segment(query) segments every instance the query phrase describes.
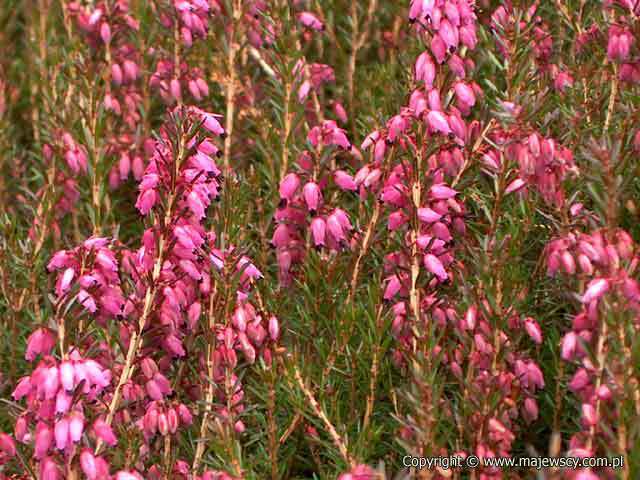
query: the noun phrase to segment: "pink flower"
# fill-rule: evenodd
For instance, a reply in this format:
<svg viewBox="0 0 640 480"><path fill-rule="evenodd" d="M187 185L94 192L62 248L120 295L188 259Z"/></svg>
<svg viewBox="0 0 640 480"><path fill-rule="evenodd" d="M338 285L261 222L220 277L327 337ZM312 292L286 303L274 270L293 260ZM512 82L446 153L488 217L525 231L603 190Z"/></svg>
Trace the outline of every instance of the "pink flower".
<svg viewBox="0 0 640 480"><path fill-rule="evenodd" d="M588 304L599 299L609 290L610 284L608 280L602 278L598 278L593 280L589 282L587 289L585 293L582 297L582 303Z"/></svg>
<svg viewBox="0 0 640 480"><path fill-rule="evenodd" d="M31 334L27 340L27 348L25 354L25 360L32 361L39 355L48 355L55 346L55 338L53 333L48 328L39 328Z"/></svg>
<svg viewBox="0 0 640 480"><path fill-rule="evenodd" d="M180 404L178 407L178 412L180 419L181 422L185 425L191 425L193 422L193 418L191 412L188 407L187 408L184 404Z"/></svg>
<svg viewBox="0 0 640 480"><path fill-rule="evenodd" d="M527 317L524 321L525 330L526 330L528 334L536 344L542 344L542 333L540 327L536 321L532 317Z"/></svg>
<svg viewBox="0 0 640 480"><path fill-rule="evenodd" d="M578 339L577 335L573 332L568 332L564 337L562 341L561 355L562 359L569 361L574 357L578 343Z"/></svg>
<svg viewBox="0 0 640 480"><path fill-rule="evenodd" d="M332 214L327 217L326 224L327 229L330 234L333 238L338 244L342 244L346 242L346 234L343 223L342 223L339 215L337 215L335 209Z"/></svg>
<svg viewBox="0 0 640 480"><path fill-rule="evenodd" d="M115 475L115 480L143 480L143 476L142 478L137 472L127 471L120 471Z"/></svg>
<svg viewBox="0 0 640 480"><path fill-rule="evenodd" d="M524 402L524 409L525 417L528 422L532 422L538 419L539 411L538 406L535 399L531 398L527 398Z"/></svg>
<svg viewBox="0 0 640 480"><path fill-rule="evenodd" d="M69 418L69 438L71 442L77 443L81 440L84 429L84 420L82 414L78 412L73 412Z"/></svg>
<svg viewBox="0 0 640 480"><path fill-rule="evenodd" d="M105 421L99 418L93 423L93 431L96 436L101 440L107 444L114 447L117 443L117 439L111 427Z"/></svg>
<svg viewBox="0 0 640 480"><path fill-rule="evenodd" d="M395 296L395 295L401 291L403 285L401 280L398 275L393 275L387 279L387 284L386 288L384 292L384 299L389 300Z"/></svg>
<svg viewBox="0 0 640 480"><path fill-rule="evenodd" d="M447 134L451 133L451 129L448 123L447 119L444 114L435 110L431 110L427 115L426 120L431 130L447 135Z"/></svg>
<svg viewBox="0 0 640 480"><path fill-rule="evenodd" d="M597 425L598 421L598 417L594 406L589 403L584 403L581 408L582 414L582 419L585 424L590 427Z"/></svg>
<svg viewBox="0 0 640 480"><path fill-rule="evenodd" d="M561 72L554 78L554 88L559 92L563 93L567 88L572 86L574 82L572 76L565 72Z"/></svg>
<svg viewBox="0 0 640 480"><path fill-rule="evenodd" d="M50 400L55 398L57 392L60 384L59 381L59 372L57 367L53 367L46 369L48 373L46 373L38 386L39 393L40 391L46 400Z"/></svg>
<svg viewBox="0 0 640 480"><path fill-rule="evenodd" d="M416 81L424 81L426 88L431 88L433 84L436 74L436 67L427 51L424 51L417 59L415 65L415 77Z"/></svg>
<svg viewBox="0 0 640 480"><path fill-rule="evenodd" d="M187 312L187 316L190 328L193 330L195 329L198 321L199 321L201 314L201 310L202 310L200 302L194 302L189 308Z"/></svg>
<svg viewBox="0 0 640 480"><path fill-rule="evenodd" d="M402 210L398 210L389 215L388 220L388 230L394 231L399 229L409 221L409 217Z"/></svg>
<svg viewBox="0 0 640 480"><path fill-rule="evenodd" d="M31 381L30 377L22 377L19 381L15 389L12 394L12 395L15 400L19 400L30 392L32 388Z"/></svg>
<svg viewBox="0 0 640 480"><path fill-rule="evenodd" d="M520 190L524 187L526 186L526 182L522 179L521 178L517 178L509 184L505 190L505 194L509 194Z"/></svg>
<svg viewBox="0 0 640 480"><path fill-rule="evenodd" d="M101 25L100 30L100 34L101 38L105 44L106 44L110 43L111 39L111 29L108 23L104 22Z"/></svg>
<svg viewBox="0 0 640 480"><path fill-rule="evenodd" d="M337 170L334 174L334 179L337 186L343 190L352 191L357 191L358 187L352 176L345 172L341 170Z"/></svg>
<svg viewBox="0 0 640 480"><path fill-rule="evenodd" d="M430 47L431 47L431 51L436 60L438 64L442 64L446 57L447 50L447 46L440 35L433 35Z"/></svg>
<svg viewBox="0 0 640 480"><path fill-rule="evenodd" d="M0 432L0 452L9 457L14 457L16 454L16 449L14 441L10 436L4 433Z"/></svg>
<svg viewBox="0 0 640 480"><path fill-rule="evenodd" d="M457 99L463 104L467 106L471 107L475 104L476 100L474 92L472 88L463 82L457 82L454 88Z"/></svg>
<svg viewBox="0 0 640 480"><path fill-rule="evenodd" d="M58 466L51 457L47 457L42 460L40 464L40 480L61 480L60 471Z"/></svg>
<svg viewBox="0 0 640 480"><path fill-rule="evenodd" d="M269 320L268 327L269 334L270 338L274 341L278 341L280 333L279 323L278 319L274 316L271 316Z"/></svg>
<svg viewBox="0 0 640 480"><path fill-rule="evenodd" d="M437 221L441 219L442 215L435 211L430 208L418 208L418 217L421 222L428 223L432 223Z"/></svg>
<svg viewBox="0 0 640 480"><path fill-rule="evenodd" d="M431 197L437 200L445 200L453 198L457 195L456 191L442 183L440 184L435 184L431 186L430 193Z"/></svg>
<svg viewBox="0 0 640 480"><path fill-rule="evenodd" d="M582 469L577 471L577 472L573 478L573 480L599 480L602 478L596 474L591 470L589 469Z"/></svg>
<svg viewBox="0 0 640 480"><path fill-rule="evenodd" d="M56 448L60 450L64 450L68 444L69 430L69 423L66 418L62 418L56 422L54 432Z"/></svg>
<svg viewBox="0 0 640 480"><path fill-rule="evenodd" d="M144 190L140 194L136 203L136 207L142 215L147 215L151 210L154 206L158 200L157 193L153 190Z"/></svg>
<svg viewBox="0 0 640 480"><path fill-rule="evenodd" d="M80 455L80 463L83 473L87 476L88 480L96 480L98 477L98 469L96 463L96 458L90 450L84 449Z"/></svg>
<svg viewBox="0 0 640 480"><path fill-rule="evenodd" d="M319 207L322 200L322 194L318 185L314 182L307 182L303 188L303 196L308 209L311 214L315 214Z"/></svg>
<svg viewBox="0 0 640 480"><path fill-rule="evenodd" d="M310 228L315 247L321 247L325 246L326 227L326 223L324 219L320 217L316 217L312 220Z"/></svg>
<svg viewBox="0 0 640 480"><path fill-rule="evenodd" d="M293 196L296 192L299 187L300 183L299 177L294 173L288 173L283 179L280 184L279 191L281 200L285 202L292 200Z"/></svg>
<svg viewBox="0 0 640 480"><path fill-rule="evenodd" d="M474 304L468 308L464 318L464 326L469 330L474 330L476 326L477 322L477 308Z"/></svg>
<svg viewBox="0 0 640 480"><path fill-rule="evenodd" d="M315 15L310 12L302 12L298 14L298 19L302 25L313 30L320 31L324 31L324 25Z"/></svg>
<svg viewBox="0 0 640 480"><path fill-rule="evenodd" d="M373 469L367 465L361 464L353 468L349 473L345 473L339 476L337 480L376 480L379 476L377 472Z"/></svg>
<svg viewBox="0 0 640 480"><path fill-rule="evenodd" d="M586 387L590 383L587 371L583 368L579 368L573 376L568 386L571 391L576 392L580 391Z"/></svg>
<svg viewBox="0 0 640 480"><path fill-rule="evenodd" d="M449 51L453 52L458 47L459 39L459 34L458 29L451 24L448 19L443 19L440 23L440 27L438 31L438 34L442 39L446 46Z"/></svg>
<svg viewBox="0 0 640 480"><path fill-rule="evenodd" d="M111 66L111 81L117 86L121 85L123 82L123 73L122 69L120 65L114 62Z"/></svg>
<svg viewBox="0 0 640 480"><path fill-rule="evenodd" d="M213 134L219 136L225 136L225 131L218 119L220 119L221 115L209 113L195 107L190 107L190 110L194 113L199 116L203 123L204 128Z"/></svg>
<svg viewBox="0 0 640 480"><path fill-rule="evenodd" d="M52 445L53 441L53 434L49 427L45 423L40 422L36 427L35 443L34 456L38 459L43 459L47 454Z"/></svg>
<svg viewBox="0 0 640 480"><path fill-rule="evenodd" d="M609 387L605 385L601 385L596 392L597 395L601 400L606 401L610 400L613 396L613 395L610 388Z"/></svg>
<svg viewBox="0 0 640 480"><path fill-rule="evenodd" d="M339 121L344 124L348 122L348 116L346 111L342 103L335 101L337 102L333 102L333 106L334 112Z"/></svg>
<svg viewBox="0 0 640 480"><path fill-rule="evenodd" d="M447 280L448 275L441 262L435 255L431 254L426 254L424 257L424 264L427 269L432 273L441 281Z"/></svg>

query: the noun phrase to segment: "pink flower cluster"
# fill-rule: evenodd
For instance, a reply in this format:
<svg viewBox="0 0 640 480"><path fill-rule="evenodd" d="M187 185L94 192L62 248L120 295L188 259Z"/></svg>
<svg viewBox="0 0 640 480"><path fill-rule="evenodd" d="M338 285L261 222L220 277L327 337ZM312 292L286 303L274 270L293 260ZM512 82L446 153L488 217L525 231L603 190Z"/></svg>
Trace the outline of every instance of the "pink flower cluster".
<svg viewBox="0 0 640 480"><path fill-rule="evenodd" d="M453 328L452 334L465 340L444 355L443 360L460 383L471 392L469 400L474 406L474 412L469 419L472 426L469 432L484 432L477 435L470 433L475 444L473 453L480 458L503 456L509 456L519 427L517 421L521 416L527 424L537 420L539 409L535 394L546 385L541 368L523 349L518 340L524 331L534 344L542 344L542 333L539 324L531 317L522 318L514 309L498 314L485 299L480 305L471 305L462 316L458 317L449 309L445 315L434 310L434 316L442 328ZM491 415L486 414L486 400L497 393L503 400L491 409ZM497 328L489 323L497 314L507 317L506 329ZM483 473L489 478L500 473L487 468Z"/></svg>
<svg viewBox="0 0 640 480"><path fill-rule="evenodd" d="M314 180L312 159L315 155L305 150L297 162L302 169L301 174L289 173L281 181L279 190L280 204L275 216L277 224L270 244L275 248L280 269L280 279L285 285L290 281L293 265L302 260L306 246L306 234L310 234L309 243L319 250L338 251L349 247L354 228L347 212L343 209L326 205L323 191L328 185L328 178L323 178L319 182ZM349 175L342 171L336 171L335 183L350 190L355 188ZM302 186L301 175L308 180Z"/></svg>
<svg viewBox="0 0 640 480"><path fill-rule="evenodd" d="M91 237L73 250L60 250L52 257L47 266L49 271L57 271L56 282L56 294L59 301L63 300L71 294L75 295L76 300L86 310L96 315L99 321L109 318L121 317L130 313L125 308L125 301L120 284L118 262L114 253L109 247L110 239L102 237Z"/></svg>
<svg viewBox="0 0 640 480"><path fill-rule="evenodd" d="M511 2L506 2L494 11L491 18L491 30L496 39L496 45L501 55L509 59L515 42L514 38L526 31L532 31L526 38L530 43L534 59L539 72L544 72L549 74L556 91L562 94L575 83L571 73L565 68L560 65L550 63L554 47L552 34L549 27L537 13L539 4L535 3L528 8L522 16L517 15ZM584 33L580 37L584 39L577 43L579 51L581 44L585 43L589 33Z"/></svg>
<svg viewBox="0 0 640 480"><path fill-rule="evenodd" d="M475 49L477 42L475 16L473 3L462 0L453 2L440 0L431 2L426 2L418 0L412 0L409 13L409 21L416 24L418 29L432 32L430 44L431 51L439 64L443 63L450 53L452 59L460 47L464 46L471 50Z"/></svg>
<svg viewBox="0 0 640 480"><path fill-rule="evenodd" d="M619 2L611 2L611 10L614 16L617 11L614 7L614 3L619 3L624 10L628 10L625 15L620 15L612 25L608 28L607 53L607 57L610 61L620 63L619 76L621 80L630 84L638 84L640 81L640 59L637 48L637 31L634 27L634 22L637 17L638 11L637 5L632 5L627 2L621 1Z"/></svg>
<svg viewBox="0 0 640 480"><path fill-rule="evenodd" d="M159 57L155 71L150 78L150 86L157 90L164 101L169 105L182 102L184 89L188 91L196 101L200 101L209 95L209 88L200 69L189 65L184 55L180 56L178 47L172 52L157 52ZM206 38L212 9L209 2L201 0L174 0L171 7L160 14L161 25L169 32L178 30L184 48L191 48L194 40Z"/></svg>
<svg viewBox="0 0 640 480"><path fill-rule="evenodd" d="M51 227L56 238L60 238L61 234L60 227L60 222L65 215L72 211L80 197L79 184L72 174L65 170L60 169L56 171L54 181L61 189L61 194L54 199L54 217L52 220ZM54 160L55 151L59 149L46 143L42 149L42 155L46 165L50 167ZM37 238L37 230L44 227L41 218L34 218L34 224L30 230L30 237L33 239ZM41 199L45 198L48 189L44 186L36 192L36 196ZM81 154L80 161L86 161L86 157L83 157L85 151L80 148L79 153ZM64 147L60 145L60 156L66 157L66 153L62 153ZM81 165L78 161L78 153L74 152L76 165Z"/></svg>
<svg viewBox="0 0 640 480"><path fill-rule="evenodd" d="M413 321L420 323L422 319L414 319L407 324L407 314L414 316L416 312L409 312L408 303L412 287L412 267L419 266L430 277L421 287L422 309L428 310L435 300L432 295L440 284L449 282L453 274L450 269L454 261L452 247L454 234L465 234L465 207L457 198L457 191L447 184L448 177L453 177L459 172L465 162L462 148L478 133L477 121L468 125L463 118L468 115L482 93L477 84L467 79L474 66L472 59L463 60L455 53L460 43L471 49L475 46L475 15L471 4L464 2L435 2L425 6L424 2L412 2L410 21L417 23L417 30L431 46L431 55L426 50L416 59L414 74L417 85L410 96L409 104L387 122L386 127L368 134L361 147L363 151L371 150L373 161L359 170L353 179L362 196L367 191L375 192L379 199L388 209L387 227L390 232L402 232L404 247L385 256L385 283L384 300L401 299L393 308L395 315L393 332L406 346L411 342ZM392 153L406 152L411 158L423 158L424 162L416 166L407 160L387 167L387 156ZM449 54L448 67L456 80L446 86L438 77L447 74L441 65ZM442 93L448 96L450 91L456 101L456 106L443 104Z"/></svg>
<svg viewBox="0 0 640 480"><path fill-rule="evenodd" d="M267 48L273 44L278 30L278 24L269 20L269 16L270 12L269 8L271 4L264 0L248 0L243 3L240 19L245 29L246 29L244 34L249 44L255 48ZM232 12L228 11L225 2L221 0L210 0L211 8L222 21L225 26L232 22Z"/></svg>
<svg viewBox="0 0 640 480"><path fill-rule="evenodd" d="M89 480L110 479L108 458L100 454L101 444L116 445L120 431L127 431L132 423L145 439L137 454L136 470L144 470L146 462L154 462L153 446L158 439L173 435L193 424L194 403L204 399L215 404L215 415L229 423L238 435L245 430L241 417L244 393L239 374L238 352L251 365L259 356L269 366L281 331L278 319L251 304L251 287L263 274L235 246L217 247L217 235L203 226L208 206L220 196L222 176L214 160L219 150L210 135L225 136L218 117L194 107L179 107L173 112L154 147L154 153L141 178L136 206L141 213L151 219L151 225L142 235L142 245L134 251L104 237L91 237L76 248L57 252L48 264L49 271L56 272L55 297L59 312L72 311L81 319L88 314L100 326L108 329L112 320L117 320L122 348L130 350L125 358L113 357L107 344L80 330L81 347L68 346L64 328L72 321L60 313L56 331L43 327L34 331L29 338L25 357L31 361L43 357L34 372L19 381L13 396L16 401L26 399L27 408L16 423L16 440L33 445L43 480L58 480L73 467L74 458ZM208 360L202 355L196 357L202 372L190 380L173 367L176 358L186 358L195 334L211 335L216 346ZM230 316L219 323L207 325L201 321L212 301L224 285L235 285L236 290L230 293ZM175 462L176 478L193 478L189 466L183 461ZM13 457L12 438L4 436L3 456ZM114 478L140 478L134 471L119 471ZM206 472L202 478L229 478L224 472ZM161 478L161 469L152 463L149 478ZM213 399L206 392L214 388L210 381L221 386ZM94 440L95 448L83 448L85 436ZM58 342L61 348L59 361L51 352ZM99 352L90 359L81 355L81 351ZM87 328L76 320L74 328Z"/></svg>
<svg viewBox="0 0 640 480"><path fill-rule="evenodd" d="M409 104L388 120L386 126L369 134L361 146L363 151L370 151L372 160L354 175L352 189L363 197L373 192L385 208L387 230L399 239L400 248L386 254L384 264L385 285L383 297L385 301L394 302L392 332L399 344L392 357L399 365L416 349L415 345L430 342L426 335L429 318L446 325L446 310L453 319L457 319L456 311L446 306L447 301L440 289L455 277L454 235L464 235L466 231L464 220L466 209L449 183L464 167L467 148L479 133L479 123L464 121L483 92L470 78L475 65L469 55L458 55L461 48L473 50L477 44L474 6L469 2L429 2L413 1L408 18L430 49L417 57L414 70L415 85L409 97ZM436 357L443 347L436 346L436 351L425 353ZM408 431L404 440L411 440L414 432ZM365 478L373 478L373 471L367 471ZM359 478L353 472L344 478ZM466 336L470 329L464 328L460 331ZM490 376L485 374L485 385Z"/></svg>
<svg viewBox="0 0 640 480"><path fill-rule="evenodd" d="M541 16L537 14L539 3L535 2L525 10L524 15L518 16L513 6L512 2L505 2L492 13L491 20L491 31L496 36L498 49L501 54L506 57L510 56L513 49L513 38L517 32L521 32L531 28L531 47L538 67L543 70L547 70L553 49L553 39L549 30L549 26L544 22Z"/></svg>
<svg viewBox="0 0 640 480"><path fill-rule="evenodd" d="M325 119L317 96L323 84L335 81L334 70L328 65L308 62L303 58L296 63L293 72L296 78L298 101L304 102L309 128L307 139L313 150L303 150L297 158L298 172L286 173L280 181L279 190L279 206L274 216L276 225L271 241L271 246L276 249L280 282L285 285L290 284L296 265L302 262L307 248L311 245L319 251L336 252L350 247L355 229L346 210L332 205L334 196L327 195L332 176L335 185L341 190L356 191L354 180L349 173L337 167L335 157L344 150L354 155L360 154L353 148L345 130L341 128L336 121ZM313 32L323 32L321 21L311 12L304 11L298 14L298 20ZM329 105L340 122L348 122L347 114L339 100ZM313 101L309 96L313 92Z"/></svg>
<svg viewBox="0 0 640 480"><path fill-rule="evenodd" d="M619 421L617 405L619 396L623 394L625 386L621 381L626 367L617 352L620 347L612 343L607 332L609 328L621 328L627 321L636 329L640 321L640 285L633 275L638 266L637 248L630 235L624 230L600 230L590 233L570 233L549 243L546 252L548 275L562 275L568 279L575 278L584 286L578 297L581 305L580 311L573 317L571 330L564 335L561 344L561 358L577 367L568 385L569 390L577 396L580 402L582 431L573 436L570 443L570 454L576 456L591 456L606 452L608 448L616 445L615 425Z"/></svg>
<svg viewBox="0 0 640 480"><path fill-rule="evenodd" d="M137 140L136 130L142 119L139 107L143 102L140 86L142 56L132 42L132 38L139 30L139 22L129 13L129 3L125 0L114 2L101 2L91 7L85 7L76 2L70 2L65 6L75 21L91 49L104 56L103 64L97 56L96 67L105 71L110 81L105 84L103 103L104 109L117 119L107 137L107 156L119 159L109 173L109 186L116 189L133 172L134 178L139 179L143 168L144 153L141 142ZM69 158L65 157L71 168L76 172ZM86 171L86 161L83 170Z"/></svg>
<svg viewBox="0 0 640 480"><path fill-rule="evenodd" d="M13 393L15 401L26 400L27 407L15 423L15 437L21 443L33 445L34 455L40 466L40 479L55 480L61 478L60 463L70 462L78 454L84 435L114 446L117 441L114 432L104 421L103 405L110 397L109 390L112 384L112 370L105 366L114 363L109 348L102 342L86 339L80 348L65 345L65 339L59 337L61 361L54 357L52 351L57 342L56 337L64 334L61 322L58 326L57 336L52 330L43 327L36 330L29 336L25 358L31 362L40 356L41 360L31 374L20 379ZM47 266L50 271L58 271L55 292L59 306L77 301L84 311L91 312L100 324L105 325L106 320L123 315L124 300L119 286L118 265L113 252L108 247L109 239L92 237L74 250L63 250L56 253ZM108 473L108 466L105 460L84 449L80 455L80 466L89 479L105 478ZM90 350L99 353L92 358L81 355L80 350ZM86 427L87 422L93 423L90 431Z"/></svg>
<svg viewBox="0 0 640 480"><path fill-rule="evenodd" d="M491 174L498 174L513 165L517 166L518 171L517 176L511 176L505 190L506 194L520 191L524 192L533 187L547 203L560 207L565 203L565 193L563 187L563 181L568 177L570 173L577 174L577 168L574 163L573 154L569 149L561 146L552 138L543 138L535 132L525 135L516 128L511 130L497 130L493 132L492 140L501 150L491 149L484 154L482 161L484 169Z"/></svg>
<svg viewBox="0 0 640 480"><path fill-rule="evenodd" d="M299 83L297 94L299 102L304 102L308 99L310 91L318 92L322 85L335 82L335 76L333 68L328 65L315 63L307 64L301 59L296 65L294 71Z"/></svg>
<svg viewBox="0 0 640 480"><path fill-rule="evenodd" d="M34 354L42 355L42 359L32 373L20 380L13 393L13 398L17 401L25 399L27 407L17 420L15 427L15 437L18 442L33 445L35 458L40 462L40 478L53 479L61 478L57 458L72 459L79 449L84 433L91 434L92 438L115 446L117 440L111 428L103 422L99 410L95 411L94 402L105 395L105 391L111 384L111 371L101 365L99 361L83 358L75 347L70 347L63 361L56 360L51 354L53 343L52 333L45 329L39 329L30 336L27 354L27 359L34 359ZM94 416L92 429L87 433L86 422L92 418L88 415ZM99 478L86 471L82 453L80 462L89 478Z"/></svg>

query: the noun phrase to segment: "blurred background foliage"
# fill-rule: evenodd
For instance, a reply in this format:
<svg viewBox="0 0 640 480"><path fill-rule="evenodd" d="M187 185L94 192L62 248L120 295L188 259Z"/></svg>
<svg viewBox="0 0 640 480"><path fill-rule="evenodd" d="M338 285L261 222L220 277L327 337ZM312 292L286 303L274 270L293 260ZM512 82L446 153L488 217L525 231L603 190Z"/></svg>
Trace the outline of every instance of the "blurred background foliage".
<svg viewBox="0 0 640 480"><path fill-rule="evenodd" d="M230 157L237 176L227 178L221 202L212 212L207 224L225 232L228 243L242 246L266 276L259 289L267 307L281 318L287 354L278 370L257 366L247 372L247 430L242 439L242 465L253 479L269 478L273 455L277 456L278 478L333 478L347 466L295 380L294 367L298 369L354 457L374 466L383 461L389 471L401 471L402 444L398 433L408 415L421 409L417 378L429 382L454 406L465 408L447 373L431 379L426 372L408 374L391 363L390 312L380 308L383 254L392 240L383 221L376 226L370 251L366 253L354 299L350 299L349 284L353 263L349 256L311 252L292 286L281 288L277 280L278 267L268 241L272 233L283 147L289 150L290 166L299 152L307 148L305 114L294 93L285 106L293 69L300 57L333 66L336 79L319 93L324 106L337 99L349 105L348 79L354 16L362 29L367 1L312 0L309 7L324 13L327 31L298 50L293 18L272 47L261 52L283 80L270 77L245 47L237 62L239 107L236 112ZM44 266L54 251L72 246L91 234L97 221L105 235L116 237L126 245L135 245L145 226L134 206L138 188L132 179L113 190L101 185L109 208L97 213L90 202L92 174L81 181L79 206L61 220L59 235L46 227L55 213L53 205L59 188L42 153L43 145L64 129L85 145L95 143L102 154L98 166L108 172L112 160L99 145L108 122L96 100L105 82L93 65L92 52L74 32L58 0L4 0L0 6L0 276L0 399L0 430L11 431L17 406L9 400L15 380L28 371L24 358L25 340L35 324L46 324L52 312L49 296L53 283ZM507 126L500 102L511 101L523 106L529 125L573 150L583 177L569 185L568 195L597 213L608 196L600 168L589 161L593 156L590 140L619 145L618 177L623 183L619 223L640 240L637 207L640 190L635 154L630 154L631 131L637 127L638 90L621 91L609 132L601 130L612 83L587 53L570 55L577 27L603 21L599 2L572 0L557 8L556 2L541 2L538 11L553 36L552 54L567 70L583 74L564 96L554 91L552 78L537 68L528 31L515 32L509 60L500 54L488 19L500 2L479 2L480 40L474 59L484 95L474 114L484 126L492 118ZM566 387L558 351L559 340L570 324L573 300L558 281L547 278L541 256L547 241L570 225L531 193L527 198L509 197L502 202L494 230L489 232L495 200L495 179L482 173L478 162L458 185L466 201L469 235L461 249L467 274L463 284L450 287L450 301L461 306L472 304L475 287L495 288L496 266L500 264L503 308L515 307L519 313L537 318L545 335L543 345L530 347L545 372L546 386L540 398L540 418L518 438L513 454L545 454L554 425L568 438L576 429L578 405L564 394ZM358 52L353 82L353 103L346 128L355 146L405 104L413 81L413 61L426 47L410 32L406 2L379 1L367 41ZM225 113L226 44L223 20L214 20L208 38L189 51L190 59L205 72L212 91L201 107L209 111ZM141 21L140 50L170 47L147 0L129 1ZM156 95L142 112L140 134L159 127L165 108ZM440 417L438 426L439 444L457 448L458 428L455 418ZM374 202L345 197L344 205L358 220L368 219ZM223 468L228 460L220 446L208 444L204 463ZM144 80L154 71L155 56L144 57ZM180 448L193 452L197 434L194 428ZM359 166L354 157L337 157L347 171ZM293 127L288 138L283 137L287 115L291 115ZM516 12L529 8L527 2L513 2ZM280 20L287 18L287 2L281 2ZM376 404L366 417L371 391ZM91 116L97 117L96 129L87 128ZM378 371L371 386L373 363Z"/></svg>

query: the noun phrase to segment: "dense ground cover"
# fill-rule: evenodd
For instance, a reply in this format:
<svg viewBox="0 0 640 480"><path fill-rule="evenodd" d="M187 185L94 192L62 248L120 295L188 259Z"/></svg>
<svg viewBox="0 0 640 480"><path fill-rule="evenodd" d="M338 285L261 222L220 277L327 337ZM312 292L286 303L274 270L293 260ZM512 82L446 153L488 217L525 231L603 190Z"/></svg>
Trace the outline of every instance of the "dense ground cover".
<svg viewBox="0 0 640 480"><path fill-rule="evenodd" d="M377 0L3 0L0 11L0 479L336 479L345 480L461 478L634 479L640 475L640 405L639 162L640 6L633 0L600 1ZM620 459L621 468L495 468L481 462L490 457L592 457ZM478 468L410 468L408 457L478 457Z"/></svg>

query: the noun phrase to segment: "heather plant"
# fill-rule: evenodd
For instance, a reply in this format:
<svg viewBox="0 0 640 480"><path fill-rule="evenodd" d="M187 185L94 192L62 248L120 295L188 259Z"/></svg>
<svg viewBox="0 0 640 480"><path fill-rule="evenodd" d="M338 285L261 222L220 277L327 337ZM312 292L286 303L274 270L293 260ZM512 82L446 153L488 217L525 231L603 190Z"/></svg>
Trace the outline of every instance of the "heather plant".
<svg viewBox="0 0 640 480"><path fill-rule="evenodd" d="M0 478L56 480L411 479L465 478L634 479L640 474L640 284L638 278L638 107L640 7L631 1L362 0L148 0L7 0L0 7L0 300ZM616 459L617 464L495 466L490 458ZM419 468L409 460L439 456L479 460L476 466Z"/></svg>

